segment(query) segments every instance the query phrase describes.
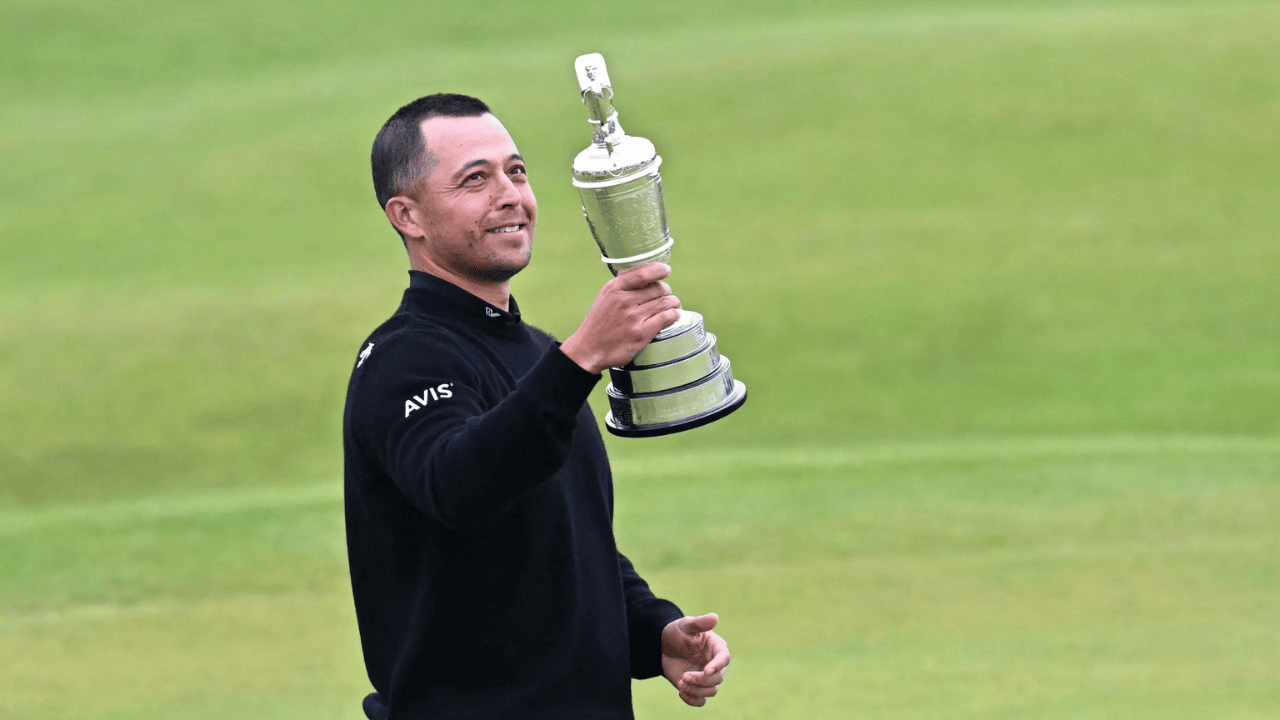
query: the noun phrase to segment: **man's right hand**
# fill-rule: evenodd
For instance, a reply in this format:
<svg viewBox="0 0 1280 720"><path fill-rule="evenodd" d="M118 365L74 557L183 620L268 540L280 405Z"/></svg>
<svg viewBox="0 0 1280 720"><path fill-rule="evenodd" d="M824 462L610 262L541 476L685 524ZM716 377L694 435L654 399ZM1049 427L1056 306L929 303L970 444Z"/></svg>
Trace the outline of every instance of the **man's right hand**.
<svg viewBox="0 0 1280 720"><path fill-rule="evenodd" d="M562 352L585 370L598 374L607 368L622 366L629 362L662 330L678 318L681 303L662 279L670 275L671 267L660 263L648 263L623 272L604 285L582 324L561 346Z"/></svg>

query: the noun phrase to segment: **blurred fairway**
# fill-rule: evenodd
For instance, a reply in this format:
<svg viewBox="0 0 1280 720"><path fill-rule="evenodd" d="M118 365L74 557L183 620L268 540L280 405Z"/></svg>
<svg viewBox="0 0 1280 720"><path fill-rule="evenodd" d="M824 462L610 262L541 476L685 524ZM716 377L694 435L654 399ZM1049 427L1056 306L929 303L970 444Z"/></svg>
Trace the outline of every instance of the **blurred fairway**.
<svg viewBox="0 0 1280 720"><path fill-rule="evenodd" d="M663 680L635 685L639 718L1280 718L1280 31L1278 2L958 2L646 3L581 6L495 2L477 10L384 2L321 10L279 3L9 2L0 14L0 718L355 718L366 687L347 582L342 526L340 409L360 340L393 309L406 280L404 251L374 202L366 164L373 133L397 106L428 91L460 91L487 99L527 156L541 211L533 264L513 287L529 320L563 337L571 333L605 279L568 180L570 158L590 140L571 65L576 54L601 50L609 61L623 126L659 146L676 249L672 284L688 308L702 312L752 395L742 412L699 431L651 441L608 441L615 461L619 542L657 591L692 613L718 611L735 659L722 695L700 711L686 710Z"/></svg>

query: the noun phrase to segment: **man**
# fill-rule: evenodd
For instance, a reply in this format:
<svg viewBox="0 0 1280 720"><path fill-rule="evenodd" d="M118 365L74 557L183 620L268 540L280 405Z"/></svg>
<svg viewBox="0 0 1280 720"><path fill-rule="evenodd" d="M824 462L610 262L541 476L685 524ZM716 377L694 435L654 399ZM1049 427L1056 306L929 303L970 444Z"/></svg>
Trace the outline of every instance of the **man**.
<svg viewBox="0 0 1280 720"><path fill-rule="evenodd" d="M442 94L424 97L400 109L379 131L371 155L376 196L409 253L410 283L399 309L362 344L349 385L344 423L346 523L353 592L366 666L376 692L365 701L370 718L632 718L630 679L664 675L689 705L702 706L718 689L731 658L725 641L713 632L717 616L684 617L675 604L656 598L614 542L612 482L604 446L586 399L605 368L624 364L676 317L680 304L663 279L671 270L663 264L644 265L607 282L579 328L562 345L523 322L509 280L529 263L538 210L522 158L504 126L475 97Z"/></svg>

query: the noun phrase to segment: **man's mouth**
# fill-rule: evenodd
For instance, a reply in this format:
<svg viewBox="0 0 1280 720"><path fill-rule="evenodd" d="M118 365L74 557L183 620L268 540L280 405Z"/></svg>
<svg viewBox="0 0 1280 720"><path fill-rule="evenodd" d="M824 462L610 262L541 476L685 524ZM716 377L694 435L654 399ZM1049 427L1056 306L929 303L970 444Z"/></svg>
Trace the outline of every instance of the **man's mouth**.
<svg viewBox="0 0 1280 720"><path fill-rule="evenodd" d="M514 224L488 229L487 232L494 233L500 233L498 234L516 232L525 228L525 224Z"/></svg>

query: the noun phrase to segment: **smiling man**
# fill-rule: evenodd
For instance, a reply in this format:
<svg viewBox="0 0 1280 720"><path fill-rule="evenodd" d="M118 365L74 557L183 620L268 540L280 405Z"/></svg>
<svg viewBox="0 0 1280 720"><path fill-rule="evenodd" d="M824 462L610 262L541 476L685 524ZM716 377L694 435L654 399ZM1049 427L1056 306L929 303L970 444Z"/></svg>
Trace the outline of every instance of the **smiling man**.
<svg viewBox="0 0 1280 720"><path fill-rule="evenodd" d="M606 282L579 328L562 344L523 322L509 282L530 261L538 211L524 161L509 133L482 101L462 95L438 94L415 100L390 118L376 137L371 157L376 198L408 251L411 279L398 310L360 345L348 390L344 417L345 497L348 551L356 612L368 675L375 690L363 704L369 718L399 720L443 718L632 718L630 679L665 675L688 705L701 706L717 692L731 657L713 614L686 618L673 603L657 598L614 542L612 481L603 443L586 399L605 368L626 364L677 314L680 304L663 279L671 270L663 264L643 265Z"/></svg>

